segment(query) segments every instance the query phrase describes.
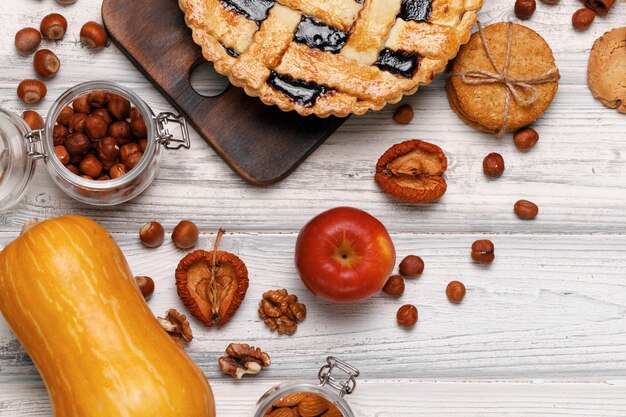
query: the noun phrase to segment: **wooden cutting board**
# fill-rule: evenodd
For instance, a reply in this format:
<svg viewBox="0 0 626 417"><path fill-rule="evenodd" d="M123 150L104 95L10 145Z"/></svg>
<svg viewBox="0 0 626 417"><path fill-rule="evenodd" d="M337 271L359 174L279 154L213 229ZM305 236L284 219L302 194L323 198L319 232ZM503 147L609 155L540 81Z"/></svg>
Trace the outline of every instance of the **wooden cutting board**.
<svg viewBox="0 0 626 417"><path fill-rule="evenodd" d="M190 73L200 64L204 62L200 48L192 40L191 32L184 23L184 16L176 0L104 0L102 8L103 21L112 39L127 56L179 111L204 139L226 162L234 171L247 181L256 185L269 185L284 178L333 132L342 124L345 119L331 117L323 119L314 116L302 117L294 112L284 113L274 106L266 106L259 99L249 97L239 88L230 85L225 92L215 97L206 97L197 93L190 84Z"/></svg>

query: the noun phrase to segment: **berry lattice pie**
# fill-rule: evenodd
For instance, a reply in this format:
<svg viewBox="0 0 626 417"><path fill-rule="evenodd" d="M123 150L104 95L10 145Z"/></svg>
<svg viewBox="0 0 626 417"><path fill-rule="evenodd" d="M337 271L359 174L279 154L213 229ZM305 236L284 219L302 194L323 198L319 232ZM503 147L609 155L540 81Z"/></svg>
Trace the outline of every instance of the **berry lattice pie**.
<svg viewBox="0 0 626 417"><path fill-rule="evenodd" d="M186 23L192 29L195 42L201 46L206 59L214 62L216 71L227 76L232 84L243 87L248 95L257 96L266 104L275 104L285 111L294 110L303 115L314 114L323 117L331 115L345 116L351 113L362 114L371 109L378 110L387 104L399 101L404 94L413 94L419 86L431 83L435 74L443 70L449 60L456 55L460 46L468 41L470 28L474 25L482 0L179 0L181 8L185 11Z"/></svg>

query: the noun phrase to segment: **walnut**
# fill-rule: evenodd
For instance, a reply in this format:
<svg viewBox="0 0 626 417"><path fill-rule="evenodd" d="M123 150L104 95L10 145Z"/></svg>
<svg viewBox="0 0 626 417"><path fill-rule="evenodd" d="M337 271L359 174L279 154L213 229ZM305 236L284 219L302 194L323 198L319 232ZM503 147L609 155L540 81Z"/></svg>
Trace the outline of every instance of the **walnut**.
<svg viewBox="0 0 626 417"><path fill-rule="evenodd" d="M166 318L157 317L157 319L161 325L178 345L182 348L182 341L188 343L192 341L193 337L192 331L188 321L187 320L185 315L180 313L174 309L167 310Z"/></svg>
<svg viewBox="0 0 626 417"><path fill-rule="evenodd" d="M286 289L280 289L282 290L268 291L264 293L258 309L259 315L266 325L273 331L277 330L279 334L293 335L297 329L297 324L305 319L306 315L306 306L298 301L297 296L288 293Z"/></svg>
<svg viewBox="0 0 626 417"><path fill-rule="evenodd" d="M264 368L269 366L271 362L269 355L258 348L253 347L247 344L230 343L225 351L228 356L223 356L217 361L222 372L237 379L241 379L246 374L257 374Z"/></svg>

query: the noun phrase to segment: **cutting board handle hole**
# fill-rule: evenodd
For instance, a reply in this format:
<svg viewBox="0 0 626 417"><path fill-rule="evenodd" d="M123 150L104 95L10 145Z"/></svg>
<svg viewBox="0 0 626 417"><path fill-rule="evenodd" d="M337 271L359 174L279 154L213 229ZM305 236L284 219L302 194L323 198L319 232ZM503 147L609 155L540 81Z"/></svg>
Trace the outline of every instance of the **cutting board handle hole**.
<svg viewBox="0 0 626 417"><path fill-rule="evenodd" d="M200 95L206 97L215 97L220 95L226 91L230 85L228 79L214 70L213 63L205 61L192 68L190 76L190 83L193 89Z"/></svg>

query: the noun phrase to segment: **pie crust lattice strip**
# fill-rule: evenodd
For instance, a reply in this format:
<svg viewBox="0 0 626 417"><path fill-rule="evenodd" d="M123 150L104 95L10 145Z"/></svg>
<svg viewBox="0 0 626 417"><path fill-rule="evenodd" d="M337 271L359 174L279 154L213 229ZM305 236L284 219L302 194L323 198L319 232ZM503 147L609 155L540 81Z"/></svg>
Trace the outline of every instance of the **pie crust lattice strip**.
<svg viewBox="0 0 626 417"><path fill-rule="evenodd" d="M192 29L194 41L202 47L204 57L213 62L216 71L227 76L232 84L244 88L249 96L258 96L264 103L276 105L285 111L294 110L303 115L315 114L319 116L358 114L380 109L388 103L398 102L404 94L412 94L422 85L430 83L436 74L444 69L448 61L456 55L460 46L468 41L470 29L476 21L476 13L482 5L482 0L178 0L187 24Z"/></svg>

